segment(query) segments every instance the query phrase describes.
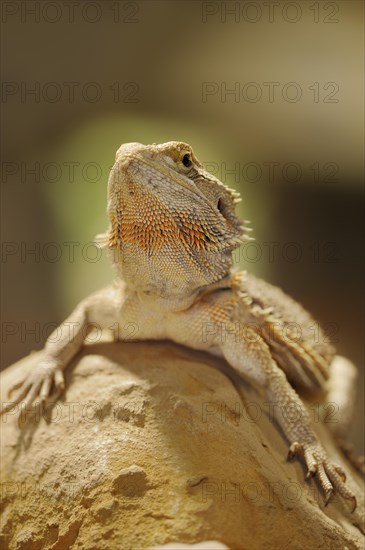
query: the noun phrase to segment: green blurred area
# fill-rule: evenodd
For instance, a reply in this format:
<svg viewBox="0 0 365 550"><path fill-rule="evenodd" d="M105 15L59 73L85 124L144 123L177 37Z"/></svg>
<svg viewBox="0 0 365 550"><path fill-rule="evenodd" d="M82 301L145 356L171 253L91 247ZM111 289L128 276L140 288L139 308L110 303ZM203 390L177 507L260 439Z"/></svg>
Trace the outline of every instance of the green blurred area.
<svg viewBox="0 0 365 550"><path fill-rule="evenodd" d="M173 140L179 140L193 143L199 153L208 158L214 158L213 148L208 146L204 133L183 122L174 123L170 121L157 118L132 116L125 114L101 117L87 122L70 135L58 148L48 152L48 157L55 159L55 163L62 166L63 159L75 159L75 181L70 182L70 170L64 171L63 177L53 185L46 186L46 195L52 217L65 241L81 243L74 246L75 255L79 260L77 270L71 278L74 268L69 261L69 245L60 264L59 277L61 281L70 281L69 285L64 286L65 294L61 300L70 307L79 300L80 286L87 293L104 284L109 284L111 277L111 263L105 250L97 250L92 243L95 236L105 230L108 225L106 213L107 182L110 169L114 162L115 153L122 143L137 141L145 143L158 143ZM94 136L103 136L101 143Z"/></svg>

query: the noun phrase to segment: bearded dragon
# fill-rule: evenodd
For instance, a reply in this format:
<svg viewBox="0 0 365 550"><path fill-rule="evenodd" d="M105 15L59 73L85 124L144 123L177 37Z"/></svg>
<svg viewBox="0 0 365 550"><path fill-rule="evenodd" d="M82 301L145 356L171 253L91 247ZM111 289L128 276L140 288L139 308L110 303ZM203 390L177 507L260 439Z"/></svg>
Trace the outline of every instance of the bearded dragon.
<svg viewBox="0 0 365 550"><path fill-rule="evenodd" d="M205 170L187 143L174 141L162 144L143 145L139 143L124 144L118 149L108 182L108 205L109 229L97 239L100 245L110 250L118 273L118 283L84 299L57 330L61 337L50 336L44 347L37 368L13 390L17 391L13 401L5 404L2 414L21 404L26 408L38 400L43 404L55 388L60 393L65 387L63 371L82 346L88 329L93 324L106 329L118 323L120 340L130 340L129 328L131 323L138 328L132 337L136 340L168 339L183 345L222 356L238 374L263 388L271 402L275 403L274 416L289 442L289 456L302 455L308 470L307 477L317 476L327 504L334 490L351 503L352 510L356 508L356 498L347 485L344 470L329 459L311 427L309 415L297 392L303 390L313 395L327 392L333 378L334 350L324 339L322 334L314 340L312 318L302 307L279 289L245 272L235 272L232 267L232 252L250 237L247 223L239 220L235 213L235 205L241 200L239 195ZM353 364L344 360L345 379L355 381ZM285 413L290 407L296 409L295 420ZM300 334L291 335L293 324L300 327ZM70 325L74 333L70 339Z"/></svg>

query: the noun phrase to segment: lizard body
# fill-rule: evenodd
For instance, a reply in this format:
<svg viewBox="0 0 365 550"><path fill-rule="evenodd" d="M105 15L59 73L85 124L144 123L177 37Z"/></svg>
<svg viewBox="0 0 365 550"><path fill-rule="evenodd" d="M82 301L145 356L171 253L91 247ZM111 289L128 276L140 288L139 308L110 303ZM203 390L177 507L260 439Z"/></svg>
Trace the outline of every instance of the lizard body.
<svg viewBox="0 0 365 550"><path fill-rule="evenodd" d="M308 477L316 475L328 501L334 490L356 506L356 498L346 484L344 471L329 460L311 428L308 413L295 390L305 390L312 394L325 394L335 352L321 334L315 341L312 328L314 321L302 307L279 289L244 272L236 274L232 269L232 251L249 238L249 229L237 217L234 210L240 196L204 170L188 143L170 142L160 145L124 144L117 151L108 186L108 212L110 225L106 233L98 237L99 243L110 250L118 273L118 283L94 294L82 301L61 327L61 338L47 340L39 365L17 389L15 400L3 407L3 414L23 401L27 408L37 399L45 402L54 387L60 392L64 387L63 370L82 346L87 326L92 322L105 329L118 324L118 340L170 339L180 344L220 355L240 374L263 388L271 401L280 405L274 409L275 417L290 444L290 455L302 454L308 469ZM293 406L300 414L291 422L282 410ZM73 338L69 339L69 324L75 327Z"/></svg>

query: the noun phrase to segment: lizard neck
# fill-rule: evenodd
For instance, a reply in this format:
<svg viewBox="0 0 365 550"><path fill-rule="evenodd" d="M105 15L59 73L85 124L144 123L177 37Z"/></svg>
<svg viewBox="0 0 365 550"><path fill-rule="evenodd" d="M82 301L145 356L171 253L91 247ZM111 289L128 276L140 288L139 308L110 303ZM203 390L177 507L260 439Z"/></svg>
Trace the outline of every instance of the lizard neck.
<svg viewBox="0 0 365 550"><path fill-rule="evenodd" d="M146 308L161 311L177 312L189 309L192 305L200 300L204 296L220 289L230 288L231 273L230 273L213 284L208 284L195 289L188 292L164 293L157 289L153 290L149 289L146 290L138 289L132 286L127 285L126 292L129 296L133 296L143 303Z"/></svg>
<svg viewBox="0 0 365 550"><path fill-rule="evenodd" d="M146 252L142 247L124 245L117 255L113 257L119 277L124 281L131 293L136 293L144 303L156 304L154 307L178 311L189 308L198 298L202 291L218 288L224 285L232 266L231 254L219 253L209 254L202 252L194 257L187 254L185 250L177 244L159 253L152 249Z"/></svg>

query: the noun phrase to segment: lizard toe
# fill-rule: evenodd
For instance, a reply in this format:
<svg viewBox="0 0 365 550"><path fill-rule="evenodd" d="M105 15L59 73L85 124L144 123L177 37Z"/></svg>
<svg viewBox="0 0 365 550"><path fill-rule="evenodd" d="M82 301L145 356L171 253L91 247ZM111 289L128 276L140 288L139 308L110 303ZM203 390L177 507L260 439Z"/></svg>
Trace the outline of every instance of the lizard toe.
<svg viewBox="0 0 365 550"><path fill-rule="evenodd" d="M332 484L334 488L334 490L346 500L350 501L351 505L352 511L354 511L357 505L356 498L354 494L345 483L344 475L346 479L346 477L341 467L332 463L327 459L324 462L324 466L326 473Z"/></svg>
<svg viewBox="0 0 365 550"><path fill-rule="evenodd" d="M34 400L38 397L40 389L41 389L42 381L39 381L32 384L29 389L21 405L21 412L18 418L18 426L21 427L24 423L26 418L26 414L30 412L30 408L33 404Z"/></svg>
<svg viewBox="0 0 365 550"><path fill-rule="evenodd" d="M24 380L23 380L19 382L10 387L8 391L7 392L7 397L10 398L13 393L18 390L23 386L24 382Z"/></svg>
<svg viewBox="0 0 365 550"><path fill-rule="evenodd" d="M353 512L357 505L355 496L346 484L346 474L342 467L337 464L331 462L327 457L324 451L318 443L301 444L296 442L290 446L289 453L293 456L300 453L304 455L304 459L308 469L306 476L306 480L316 477L321 488L324 494L324 503L326 507L330 501L332 495L336 493L351 503L351 508Z"/></svg>
<svg viewBox="0 0 365 550"><path fill-rule="evenodd" d="M18 389L18 393L14 396L14 400L10 402L4 404L4 405L1 410L0 415L0 416L3 415L12 410L25 398L31 386L31 383L27 380L26 379L23 383L19 384L16 385Z"/></svg>

